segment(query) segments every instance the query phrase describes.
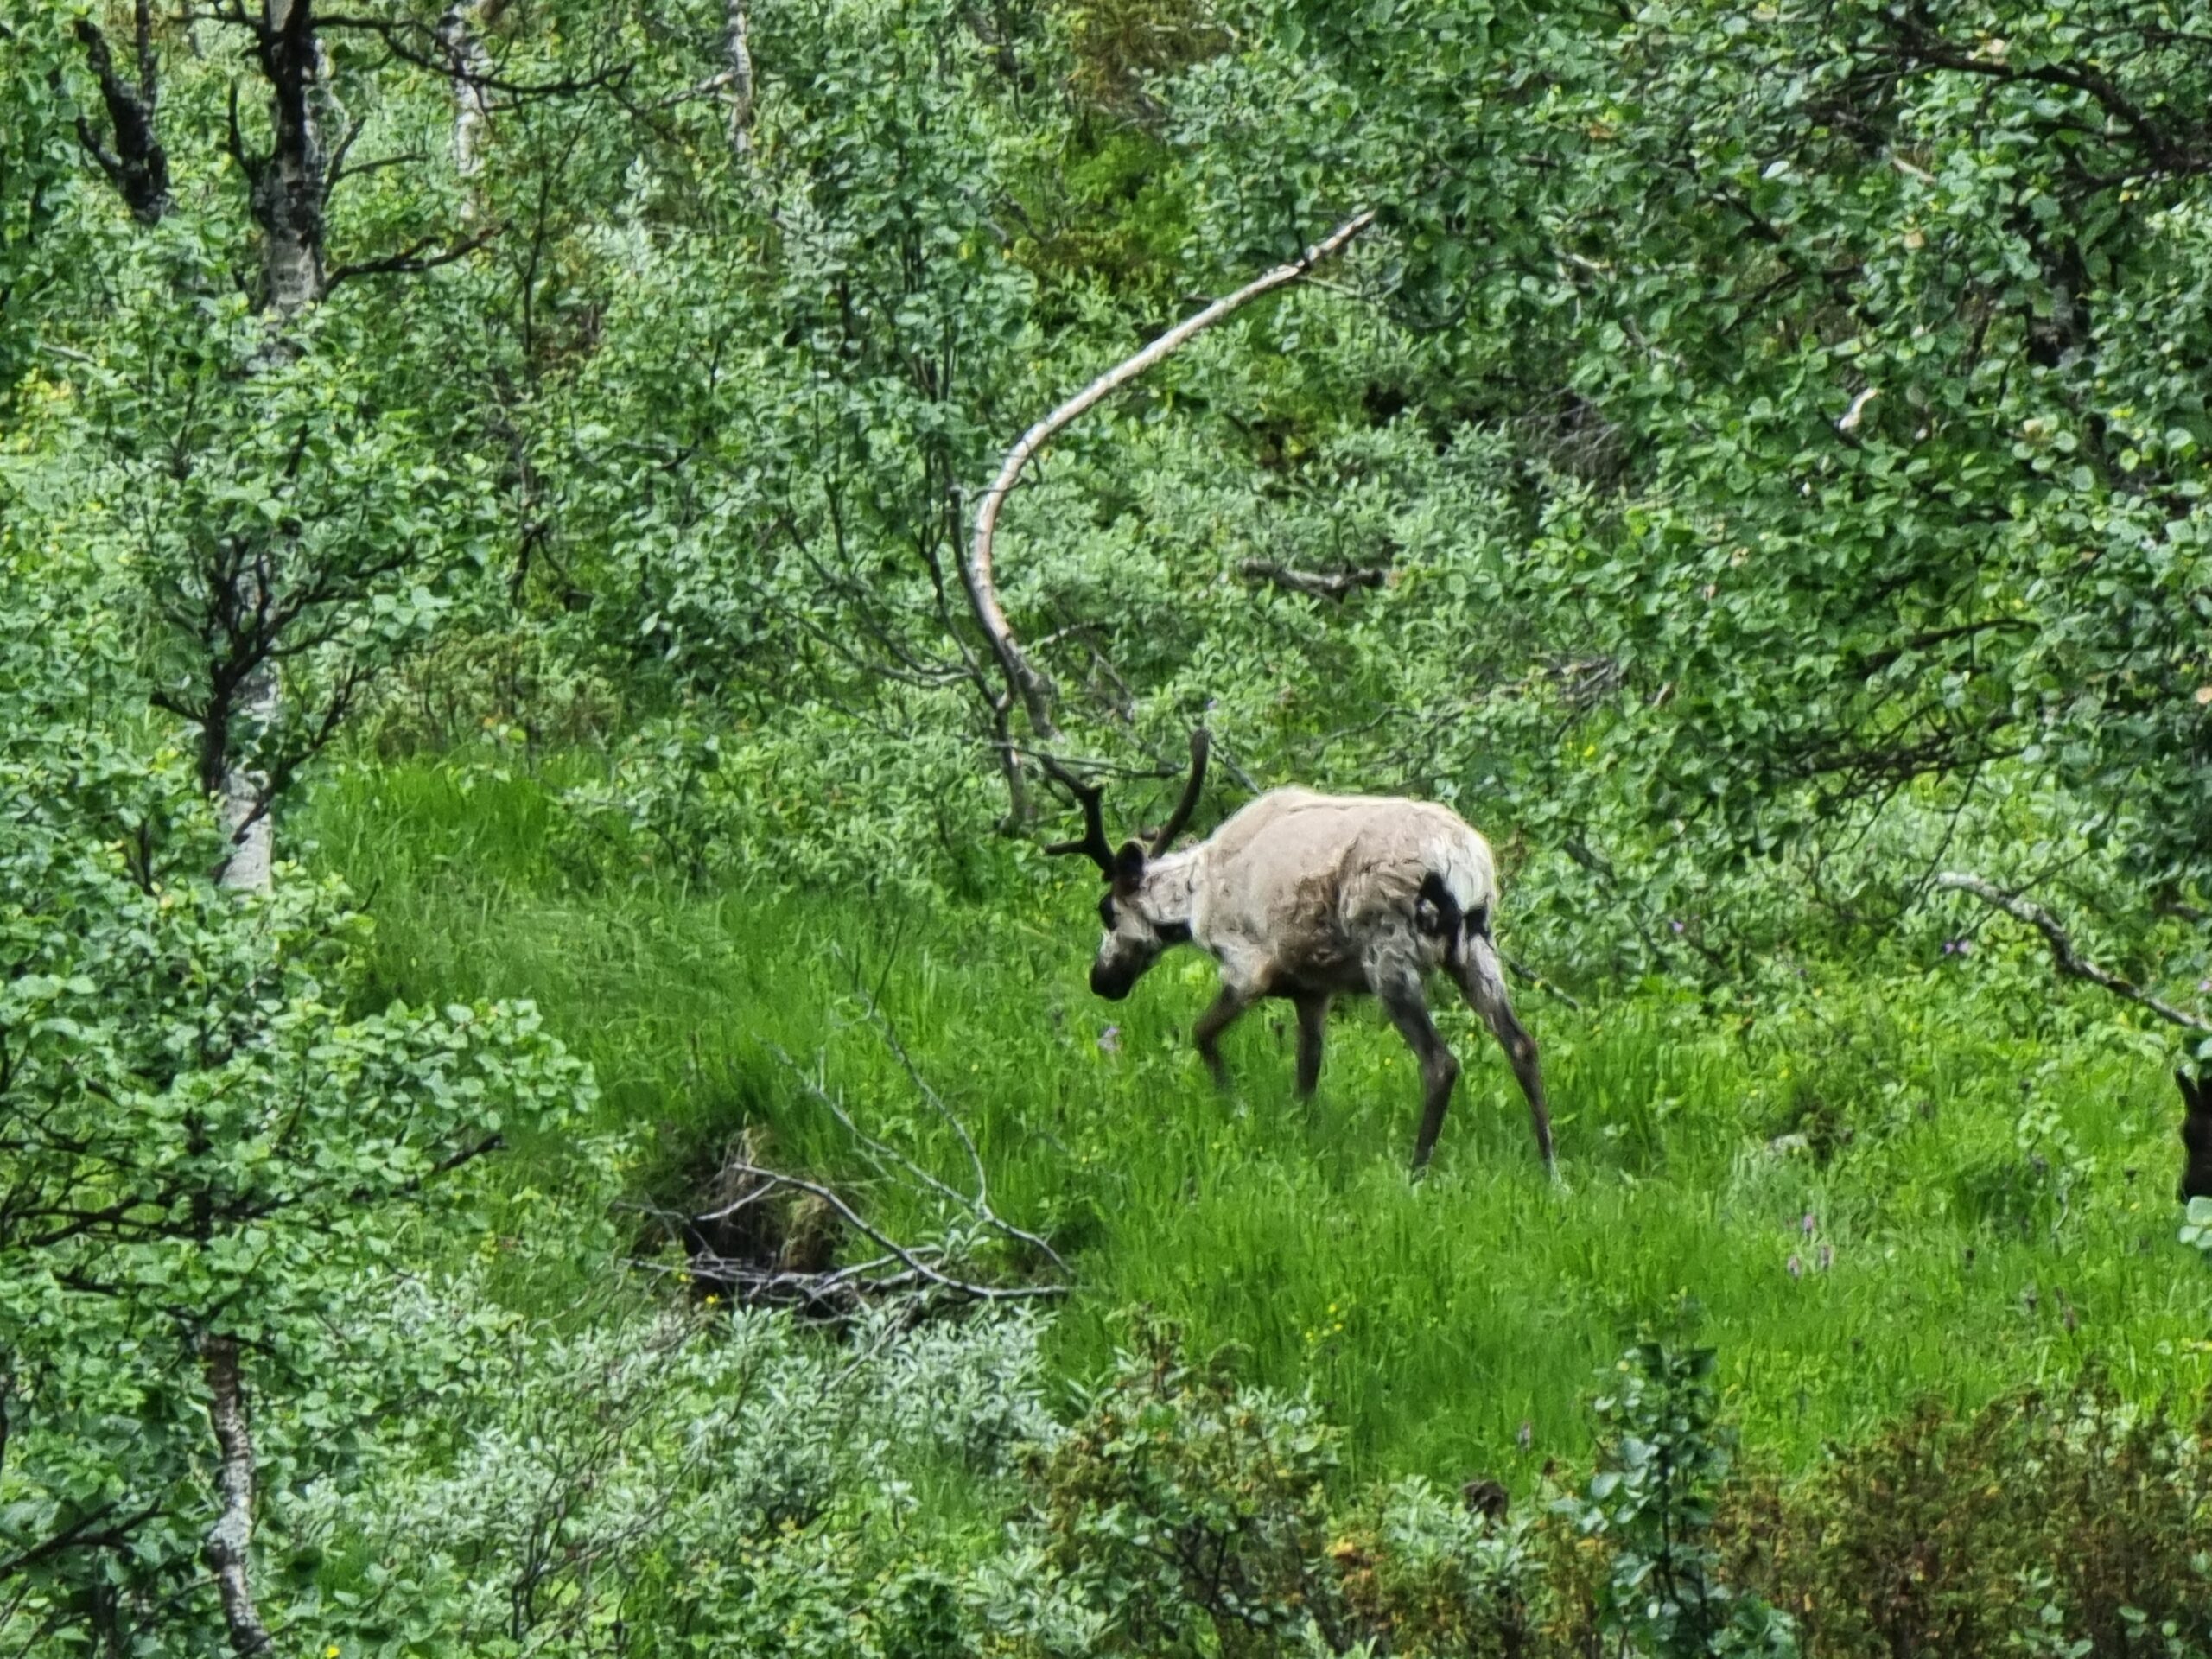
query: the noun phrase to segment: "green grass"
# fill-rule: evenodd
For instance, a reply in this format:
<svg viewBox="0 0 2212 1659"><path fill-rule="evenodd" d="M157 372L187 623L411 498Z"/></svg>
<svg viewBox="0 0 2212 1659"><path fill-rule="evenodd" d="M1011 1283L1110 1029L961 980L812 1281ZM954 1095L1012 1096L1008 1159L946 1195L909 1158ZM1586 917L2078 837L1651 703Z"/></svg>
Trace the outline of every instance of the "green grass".
<svg viewBox="0 0 2212 1659"><path fill-rule="evenodd" d="M308 825L321 862L347 875L375 913L374 992L418 1001L528 995L601 1077L607 1123L632 1135L633 1184L665 1197L742 1122L763 1126L779 1158L853 1178L852 1151L784 1060L814 1066L868 1127L956 1173L954 1149L861 1009L864 986L976 1140L1001 1211L1059 1240L1080 1281L1051 1339L1069 1377L1094 1375L1112 1351L1116 1309L1143 1300L1185 1322L1197 1346L1238 1344L1248 1376L1287 1389L1310 1384L1347 1431L1354 1472L1531 1477L1547 1458L1576 1460L1588 1446L1584 1399L1634 1328L1691 1294L1721 1358L1727 1409L1761 1454L1795 1465L1930 1394L1965 1405L2101 1357L2123 1389L2144 1397L2203 1386L2212 1276L2175 1241L2173 1103L2158 1067L2031 1006L2003 1010L1971 973L1878 986L1841 982L1751 1037L1715 1027L1684 999L1650 988L1577 1012L1523 992L1552 1085L1567 1190L1543 1180L1510 1074L1462 1009L1443 1020L1468 1067L1430 1179L1406 1179L1417 1090L1405 1050L1369 1006L1353 1004L1333 1023L1320 1094L1309 1106L1292 1098L1287 1020L1263 1008L1228 1039L1236 1090L1225 1100L1206 1084L1185 1036L1212 978L1195 952L1171 956L1123 1005L1097 1003L1084 988L1094 893L1073 877L991 909L857 894L774 900L571 880L540 787L415 765L356 770L326 790ZM1840 1144L1830 1159L1768 1147L1791 1128ZM2016 1122L2031 1108L2056 1114L2024 1146ZM535 1153L520 1149L512 1179L527 1185Z"/></svg>

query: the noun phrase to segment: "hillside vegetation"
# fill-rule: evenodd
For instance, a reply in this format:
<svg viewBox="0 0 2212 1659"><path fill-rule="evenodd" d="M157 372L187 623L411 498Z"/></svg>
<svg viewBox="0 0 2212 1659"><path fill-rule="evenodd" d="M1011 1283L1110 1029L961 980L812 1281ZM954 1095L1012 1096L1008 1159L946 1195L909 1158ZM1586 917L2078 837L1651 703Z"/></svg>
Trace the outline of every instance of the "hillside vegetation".
<svg viewBox="0 0 2212 1659"><path fill-rule="evenodd" d="M0 5L0 1654L409 1656L2212 1655L2212 11L2162 3L1514 5L1302 0L361 0ZM1445 802L1491 839L1503 880L1493 927L1549 1091L1561 1179L1547 1179L1499 1046L1440 980L1431 1001L1465 1071L1433 1165L1408 1173L1421 1091L1414 1056L1371 1002L1338 1003L1318 1094L1297 1096L1290 1005L1265 1003L1228 1035L1224 1090L1191 1050L1215 969L1174 950L1118 1003L1088 990L1102 883L1059 840L1163 823L1201 728L1212 746L1192 835L1281 783Z"/></svg>

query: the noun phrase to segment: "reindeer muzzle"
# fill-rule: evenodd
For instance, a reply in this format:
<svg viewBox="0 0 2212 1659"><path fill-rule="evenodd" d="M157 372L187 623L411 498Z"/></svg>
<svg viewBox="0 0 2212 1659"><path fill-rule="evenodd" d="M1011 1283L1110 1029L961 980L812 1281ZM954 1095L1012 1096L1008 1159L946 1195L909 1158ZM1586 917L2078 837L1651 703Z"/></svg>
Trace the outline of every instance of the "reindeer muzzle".
<svg viewBox="0 0 2212 1659"><path fill-rule="evenodd" d="M1109 967L1105 963L1095 962L1090 970L1089 982L1091 991L1103 999L1117 1001L1128 996L1135 981L1135 974L1123 969Z"/></svg>

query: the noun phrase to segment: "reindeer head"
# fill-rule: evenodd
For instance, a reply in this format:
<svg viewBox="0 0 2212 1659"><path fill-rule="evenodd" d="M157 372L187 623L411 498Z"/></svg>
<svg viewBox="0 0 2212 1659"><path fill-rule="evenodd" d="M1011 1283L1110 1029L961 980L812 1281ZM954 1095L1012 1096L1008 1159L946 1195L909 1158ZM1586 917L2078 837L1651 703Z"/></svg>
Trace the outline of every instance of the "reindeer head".
<svg viewBox="0 0 2212 1659"><path fill-rule="evenodd" d="M1138 978L1171 946L1191 939L1186 903L1166 904L1152 879L1155 861L1167 850L1194 810L1203 785L1210 740L1203 728L1193 733L1191 741L1192 766L1183 793L1165 826L1114 848L1103 829L1101 786L1077 779L1055 760L1046 760L1046 770L1075 796L1084 813L1086 831L1081 838L1049 844L1048 853L1087 855L1097 865L1109 887L1097 909L1105 932L1089 976L1094 994L1116 1001L1128 995Z"/></svg>

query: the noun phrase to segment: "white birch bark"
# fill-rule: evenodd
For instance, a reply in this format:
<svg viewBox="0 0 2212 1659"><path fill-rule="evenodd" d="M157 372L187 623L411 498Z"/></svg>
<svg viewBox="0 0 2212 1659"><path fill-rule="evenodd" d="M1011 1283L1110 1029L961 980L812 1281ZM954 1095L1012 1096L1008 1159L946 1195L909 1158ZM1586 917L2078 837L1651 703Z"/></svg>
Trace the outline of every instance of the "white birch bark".
<svg viewBox="0 0 2212 1659"><path fill-rule="evenodd" d="M728 111L729 141L734 157L742 163L751 154L750 130L755 95L753 67L749 48L749 25L746 0L725 0L725 57L724 98Z"/></svg>
<svg viewBox="0 0 2212 1659"><path fill-rule="evenodd" d="M309 33L306 0L267 0L265 16L277 70L270 103L275 145L259 187L264 282L269 307L281 324L320 302L324 281L322 222L327 160L322 132L322 105L327 100L327 59L320 43Z"/></svg>
<svg viewBox="0 0 2212 1659"><path fill-rule="evenodd" d="M204 1551L213 1575L232 1649L245 1659L270 1651L271 1641L252 1594L249 1573L255 1489L255 1459L246 1414L237 1342L230 1337L210 1336L202 1344L203 1367L210 1389L209 1417L219 1449L218 1483L221 1510L205 1538Z"/></svg>
<svg viewBox="0 0 2212 1659"><path fill-rule="evenodd" d="M450 143L456 175L467 184L481 170L483 144L488 130L490 111L486 82L492 72L491 61L476 29L471 27L471 14L479 9L455 2L444 11L436 27L436 37L452 68L451 81L454 113ZM476 204L473 189L461 207L464 218L474 218Z"/></svg>
<svg viewBox="0 0 2212 1659"><path fill-rule="evenodd" d="M221 874L221 886L238 891L265 893L271 889L274 848L271 819L261 798L266 783L264 773L234 763L225 778L219 820L232 848ZM266 730L279 712L276 683L274 672L265 666L254 676L240 700L244 716L255 730Z"/></svg>
<svg viewBox="0 0 2212 1659"><path fill-rule="evenodd" d="M327 184L324 123L336 109L327 52L312 33L311 0L266 0L264 64L271 79L272 153L254 184L254 210L261 232L264 289L270 317L270 359L283 353L285 326L321 301L326 283L322 218ZM225 887L266 893L271 886L274 846L265 775L233 759L223 782L220 821L232 844L220 879ZM239 724L228 747L234 758L275 728L281 714L280 688L274 662L264 662L240 689L232 718ZM240 615L264 609L271 572L264 569L242 574L235 603Z"/></svg>

